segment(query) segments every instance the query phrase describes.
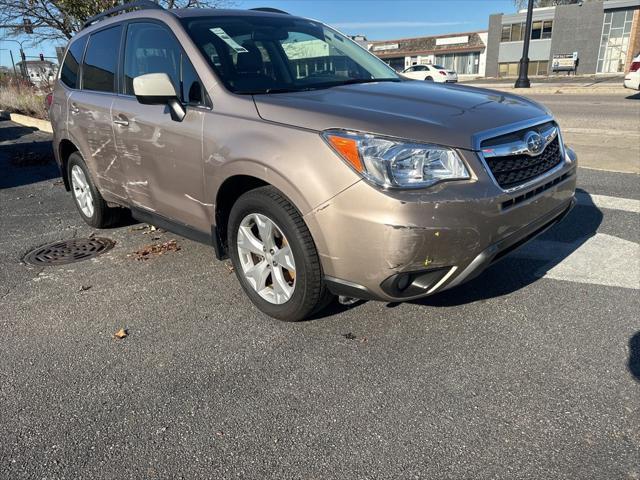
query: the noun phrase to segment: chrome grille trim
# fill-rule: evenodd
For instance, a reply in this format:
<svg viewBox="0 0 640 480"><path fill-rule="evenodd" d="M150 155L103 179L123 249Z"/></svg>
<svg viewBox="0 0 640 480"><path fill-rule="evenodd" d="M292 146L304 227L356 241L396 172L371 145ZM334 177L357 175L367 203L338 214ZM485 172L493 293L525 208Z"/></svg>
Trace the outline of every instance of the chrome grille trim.
<svg viewBox="0 0 640 480"><path fill-rule="evenodd" d="M547 147L553 142L558 135L558 127L554 126L550 126L550 127L540 132L543 141L543 145L540 151L536 153L530 152L528 144L524 140L520 140L499 145L486 147L482 149L483 156L486 158L502 157L516 155L528 155L534 157L541 155Z"/></svg>
<svg viewBox="0 0 640 480"><path fill-rule="evenodd" d="M546 115L537 118L485 131L475 135L472 139L472 143L477 154L487 174L498 188L505 193L511 193L523 190L542 182L562 170L566 164L566 152L560 128L556 126L556 134L558 139L561 155L561 160L558 165L554 167L550 170L522 184L506 189L501 187L492 172L482 151L482 143L495 138L514 133L530 128L538 127L547 123L555 123L554 117ZM543 149L540 153L545 152Z"/></svg>

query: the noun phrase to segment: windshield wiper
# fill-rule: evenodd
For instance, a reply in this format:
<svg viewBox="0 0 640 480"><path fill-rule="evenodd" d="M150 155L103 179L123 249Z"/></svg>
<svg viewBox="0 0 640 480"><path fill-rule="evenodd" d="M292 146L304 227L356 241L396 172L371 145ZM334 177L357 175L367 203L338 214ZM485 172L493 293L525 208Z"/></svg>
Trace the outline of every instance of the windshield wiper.
<svg viewBox="0 0 640 480"><path fill-rule="evenodd" d="M364 79L354 79L356 78L337 82L324 83L302 87L285 87L269 88L262 90L236 92L245 95L260 95L267 94L290 93L309 91L337 87L346 85L370 83L383 82L399 82L402 80L398 78Z"/></svg>
<svg viewBox="0 0 640 480"><path fill-rule="evenodd" d="M357 84L371 83L384 82L398 82L402 81L398 78L379 78L365 79L361 79L353 78L355 79L350 79L330 85L331 86L339 86Z"/></svg>
<svg viewBox="0 0 640 480"><path fill-rule="evenodd" d="M293 88L285 87L280 88L268 88L263 90L249 91L241 91L236 93L243 95L260 95L269 94L288 93L292 93L296 92L307 91L316 89L315 87Z"/></svg>

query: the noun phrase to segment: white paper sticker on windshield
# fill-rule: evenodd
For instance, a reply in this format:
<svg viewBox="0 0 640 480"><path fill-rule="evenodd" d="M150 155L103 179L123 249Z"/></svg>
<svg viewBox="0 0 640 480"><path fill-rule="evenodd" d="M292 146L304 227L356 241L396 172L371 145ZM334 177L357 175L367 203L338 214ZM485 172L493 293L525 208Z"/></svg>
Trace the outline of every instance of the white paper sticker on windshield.
<svg viewBox="0 0 640 480"><path fill-rule="evenodd" d="M238 53L246 53L249 51L243 47L239 44L225 32L222 28L216 27L209 30L217 36L227 44L235 51Z"/></svg>

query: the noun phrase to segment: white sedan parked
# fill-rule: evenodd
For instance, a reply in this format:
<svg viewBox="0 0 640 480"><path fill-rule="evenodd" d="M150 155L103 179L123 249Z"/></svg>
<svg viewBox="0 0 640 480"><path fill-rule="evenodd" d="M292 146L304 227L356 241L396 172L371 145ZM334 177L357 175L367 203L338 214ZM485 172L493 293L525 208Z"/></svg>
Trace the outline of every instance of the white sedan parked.
<svg viewBox="0 0 640 480"><path fill-rule="evenodd" d="M638 90L640 90L640 54L633 59L630 69L630 72L625 76L624 85L627 88Z"/></svg>
<svg viewBox="0 0 640 480"><path fill-rule="evenodd" d="M415 65L406 69L402 73L402 75L409 78L418 80L433 81L439 83L455 83L459 80L456 71L447 71L444 67L437 65Z"/></svg>

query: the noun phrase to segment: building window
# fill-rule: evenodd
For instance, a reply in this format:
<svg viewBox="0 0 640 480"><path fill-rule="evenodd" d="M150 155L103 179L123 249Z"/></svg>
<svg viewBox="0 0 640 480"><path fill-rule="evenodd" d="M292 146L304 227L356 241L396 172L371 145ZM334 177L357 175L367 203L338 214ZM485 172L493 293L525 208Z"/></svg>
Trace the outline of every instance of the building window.
<svg viewBox="0 0 640 480"><path fill-rule="evenodd" d="M383 61L396 71L401 72L406 69L405 68L405 58L403 57L400 57L396 58L391 58L383 59Z"/></svg>
<svg viewBox="0 0 640 480"><path fill-rule="evenodd" d="M507 42L511 41L511 25L503 25L502 27L502 31L501 42Z"/></svg>
<svg viewBox="0 0 640 480"><path fill-rule="evenodd" d="M629 47L629 42L634 10L620 10L605 13L597 69L597 73L612 73L623 72Z"/></svg>
<svg viewBox="0 0 640 480"><path fill-rule="evenodd" d="M525 30L525 24L514 24L512 25L511 26L511 41L520 41L524 40Z"/></svg>
<svg viewBox="0 0 640 480"><path fill-rule="evenodd" d="M477 75L479 71L479 64L480 52L471 52L469 53L461 53L436 55L435 60L435 64L443 66L447 70L453 70L462 75Z"/></svg>
<svg viewBox="0 0 640 480"><path fill-rule="evenodd" d="M501 42L507 42L524 41L526 30L526 23L513 23L515 24L503 25L502 27ZM548 39L552 37L553 22L551 19L546 21L537 21L532 23L531 40Z"/></svg>
<svg viewBox="0 0 640 480"><path fill-rule="evenodd" d="M548 61L529 61L528 76L539 76L548 75ZM499 77L514 77L518 76L519 72L519 62L512 62L508 63L499 63Z"/></svg>

